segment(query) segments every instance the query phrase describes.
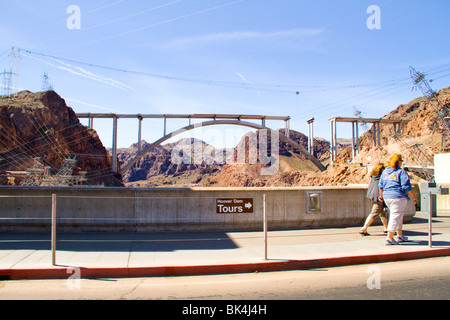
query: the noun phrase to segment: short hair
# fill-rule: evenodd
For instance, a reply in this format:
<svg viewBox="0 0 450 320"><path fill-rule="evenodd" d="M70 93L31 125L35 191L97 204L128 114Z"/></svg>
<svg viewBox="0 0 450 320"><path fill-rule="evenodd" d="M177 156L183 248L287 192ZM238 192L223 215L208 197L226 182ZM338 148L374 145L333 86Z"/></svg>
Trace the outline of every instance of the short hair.
<svg viewBox="0 0 450 320"><path fill-rule="evenodd" d="M385 169L385 165L383 163L379 163L371 170L370 174L371 178L373 176L380 176L383 170Z"/></svg>
<svg viewBox="0 0 450 320"><path fill-rule="evenodd" d="M387 164L387 166L394 168L392 169L397 169L399 160L400 161L403 161L403 158L401 154L393 154L389 159L386 164Z"/></svg>

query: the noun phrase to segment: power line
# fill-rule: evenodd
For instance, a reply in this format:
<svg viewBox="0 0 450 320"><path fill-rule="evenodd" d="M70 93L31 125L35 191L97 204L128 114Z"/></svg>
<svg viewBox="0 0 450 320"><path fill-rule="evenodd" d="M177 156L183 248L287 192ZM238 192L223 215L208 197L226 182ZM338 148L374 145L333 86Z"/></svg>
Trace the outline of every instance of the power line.
<svg viewBox="0 0 450 320"><path fill-rule="evenodd" d="M334 110L340 106L346 106L346 109L351 109L350 105L357 105L364 104L382 99L393 95L403 91L406 87L410 86L411 82L410 76L405 78L399 79L392 82L391 85L382 86L341 100L314 107L314 113L315 115L329 111ZM449 63L444 65L440 66L430 69L430 71L441 69L450 65ZM444 69L430 74L436 74L444 72L447 72L448 69ZM450 74L447 74L433 79L436 80L443 78ZM392 85L392 88L388 88ZM320 117L317 119L321 119ZM295 117L291 118L294 119Z"/></svg>
<svg viewBox="0 0 450 320"><path fill-rule="evenodd" d="M337 85L322 85L300 84L277 84L257 83L235 82L187 77L173 76L139 71L90 63L72 59L57 57L57 56L36 52L29 50L23 49L23 51L29 54L53 59L71 63L78 65L88 66L93 68L97 68L117 72L138 75L142 76L167 80L193 83L241 89L254 90L255 85L261 91L284 93L286 93L298 95L298 92L305 93L323 92L335 90L350 89L369 87L384 85L388 86L393 85L405 79L398 79L359 84ZM300 90L299 88L304 88Z"/></svg>
<svg viewBox="0 0 450 320"><path fill-rule="evenodd" d="M30 51L31 50L22 50L25 52L32 55L50 58L55 60L59 60L79 65L81 65L117 72L137 75L147 77L168 80L202 84L218 86L239 88L246 89L255 89L247 83L242 83L213 80L202 79L174 76L165 75L146 72L140 71L130 70L122 68L113 67L90 63L80 61L76 60L58 57L52 55ZM269 91L290 93L294 93L298 90L292 90L272 89L268 88L263 91ZM275 87L278 85L267 85L270 86ZM265 84L260 86L266 86Z"/></svg>

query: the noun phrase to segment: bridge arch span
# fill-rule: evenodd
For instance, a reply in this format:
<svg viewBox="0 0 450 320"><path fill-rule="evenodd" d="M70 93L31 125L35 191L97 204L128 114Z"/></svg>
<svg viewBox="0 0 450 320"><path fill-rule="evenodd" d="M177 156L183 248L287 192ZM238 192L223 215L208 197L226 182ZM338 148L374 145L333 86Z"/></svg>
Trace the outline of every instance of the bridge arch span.
<svg viewBox="0 0 450 320"><path fill-rule="evenodd" d="M279 135L280 139L292 146L298 150L310 160L314 163L319 170L324 171L325 167L311 154L304 148L294 141L286 136L280 133L265 126L250 122L243 121L237 120L214 120L200 123L192 124L177 130L166 135L153 143L145 149L143 150L121 170L122 175L126 173L129 170L143 157L158 146L170 139L187 131L193 130L202 127L206 127L216 125L238 125L260 130L266 130L271 133Z"/></svg>

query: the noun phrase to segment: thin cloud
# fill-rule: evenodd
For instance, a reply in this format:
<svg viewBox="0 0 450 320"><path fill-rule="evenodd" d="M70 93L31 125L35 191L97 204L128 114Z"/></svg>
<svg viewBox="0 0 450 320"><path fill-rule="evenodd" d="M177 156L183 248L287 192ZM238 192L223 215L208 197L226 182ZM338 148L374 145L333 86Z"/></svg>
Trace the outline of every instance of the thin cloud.
<svg viewBox="0 0 450 320"><path fill-rule="evenodd" d="M59 65L34 57L26 55L21 55L23 56L40 62L49 65L53 67L70 73L73 75L86 78L95 81L124 90L136 91L131 87L111 78L105 77L95 74L80 67L74 66L54 58L50 59L57 63L61 65Z"/></svg>
<svg viewBox="0 0 450 320"><path fill-rule="evenodd" d="M100 77L102 76L95 75L81 68L77 67L76 68L78 71L62 66L58 66L58 69L69 72L70 73L74 75L82 77L106 84L120 89L126 90L126 89L130 90L134 90L132 88L128 86L114 80L110 78Z"/></svg>
<svg viewBox="0 0 450 320"><path fill-rule="evenodd" d="M98 109L109 112L116 113L120 114L121 112L122 111L118 110L101 106L84 102L74 99L68 98L64 98L64 100L75 103L80 104Z"/></svg>
<svg viewBox="0 0 450 320"><path fill-rule="evenodd" d="M119 88L119 89L128 90L134 91L134 89L129 86L122 83L111 78L104 77L93 73L81 67L75 66L73 66L60 60L53 58L51 59L59 63L64 66L58 66L59 69L72 73L72 74L87 78L96 81L100 82ZM71 69L73 68L77 70L75 70Z"/></svg>
<svg viewBox="0 0 450 320"><path fill-rule="evenodd" d="M131 87L113 79L94 74L80 67L76 67L76 69L80 71L85 75L90 78L94 80L104 82L111 85L115 86L122 89L128 89L132 91L134 91L135 90Z"/></svg>
<svg viewBox="0 0 450 320"><path fill-rule="evenodd" d="M162 49L178 49L205 44L235 41L254 40L270 40L282 38L287 38L312 37L320 35L324 33L324 29L316 28L294 28L296 29L283 30L271 32L240 31L200 35L178 39L173 40L159 46Z"/></svg>
<svg viewBox="0 0 450 320"><path fill-rule="evenodd" d="M257 92L259 97L261 97L261 93L257 87L251 82L246 79L242 74L236 71L236 74L245 82L252 86Z"/></svg>

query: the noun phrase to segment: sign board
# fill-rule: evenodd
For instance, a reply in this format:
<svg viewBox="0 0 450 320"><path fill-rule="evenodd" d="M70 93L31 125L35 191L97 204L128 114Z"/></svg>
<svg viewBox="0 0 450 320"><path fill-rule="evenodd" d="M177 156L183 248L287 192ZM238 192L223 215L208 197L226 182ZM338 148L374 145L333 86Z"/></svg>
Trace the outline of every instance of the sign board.
<svg viewBox="0 0 450 320"><path fill-rule="evenodd" d="M249 213L253 213L253 198L228 198L226 199L216 199L216 213L218 214Z"/></svg>

